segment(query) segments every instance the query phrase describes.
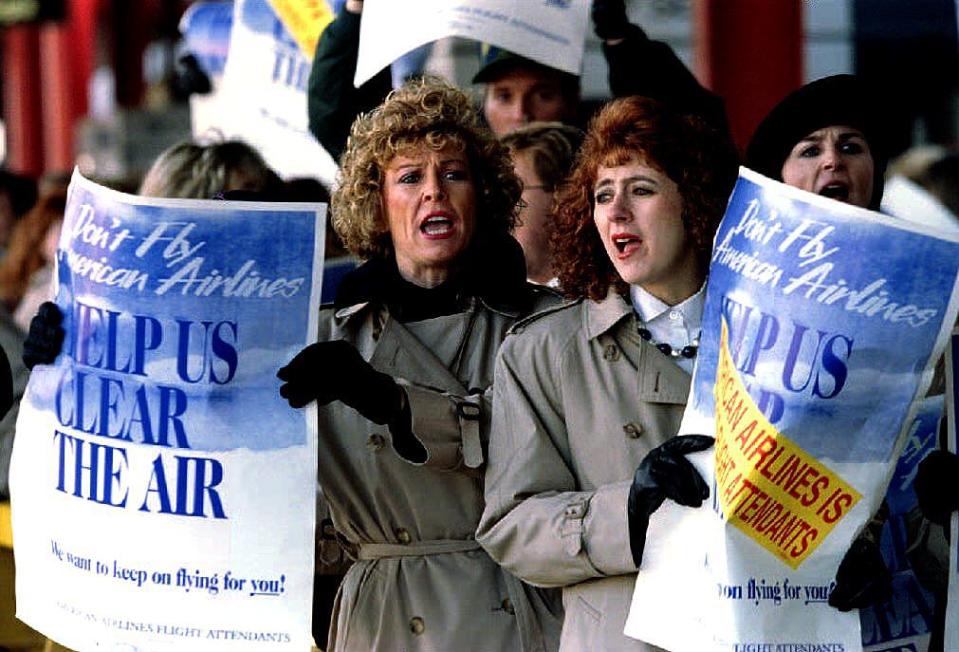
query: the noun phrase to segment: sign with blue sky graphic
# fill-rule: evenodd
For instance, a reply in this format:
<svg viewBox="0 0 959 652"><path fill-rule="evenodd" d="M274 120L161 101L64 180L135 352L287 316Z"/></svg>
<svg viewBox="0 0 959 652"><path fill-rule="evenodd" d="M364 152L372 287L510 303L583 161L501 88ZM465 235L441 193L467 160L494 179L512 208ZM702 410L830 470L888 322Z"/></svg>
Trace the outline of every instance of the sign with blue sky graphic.
<svg viewBox="0 0 959 652"><path fill-rule="evenodd" d="M71 649L208 650L256 647L307 650L310 640L316 445L315 410L294 411L279 397L276 370L315 337L322 264L325 206L141 198L103 188L74 174L57 259L55 299L64 316L65 342L55 364L35 367L20 411L11 477L17 580L18 618Z"/></svg>
<svg viewBox="0 0 959 652"><path fill-rule="evenodd" d="M695 511L666 502L650 522L662 536L649 535L626 633L673 650L863 650L859 613L841 613L827 604L841 558L883 501L911 433L935 431L935 412L919 412L959 308L959 235L858 208L793 188L743 168L714 242L707 286L701 342L681 432L714 435L714 449L691 457L711 484L710 503ZM876 621L868 619L867 644L877 643ZM700 587L685 593L666 590L666 585ZM906 499L898 491L889 500Z"/></svg>

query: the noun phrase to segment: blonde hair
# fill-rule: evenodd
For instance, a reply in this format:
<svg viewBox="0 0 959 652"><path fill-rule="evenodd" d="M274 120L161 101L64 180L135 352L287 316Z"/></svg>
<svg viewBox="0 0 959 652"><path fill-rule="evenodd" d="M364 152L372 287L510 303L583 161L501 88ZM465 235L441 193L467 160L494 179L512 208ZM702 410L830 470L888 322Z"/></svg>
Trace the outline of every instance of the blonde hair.
<svg viewBox="0 0 959 652"><path fill-rule="evenodd" d="M141 196L175 198L212 199L217 193L233 189L268 190L279 185L281 181L278 176L264 161L258 152L246 143L236 140L227 140L203 145L188 141L177 143L160 154L146 174L138 192ZM241 189L235 186L238 174L248 182Z"/></svg>
<svg viewBox="0 0 959 652"><path fill-rule="evenodd" d="M386 257L393 251L382 200L384 169L397 154L424 146L435 151L451 144L465 151L476 186L477 206L477 232L510 231L514 225L521 191L508 151L481 122L468 96L441 79L429 77L411 81L391 93L381 105L369 113L358 117L352 126L346 150L341 160L338 186L331 198L332 223L348 249L361 258Z"/></svg>
<svg viewBox="0 0 959 652"><path fill-rule="evenodd" d="M556 190L568 176L573 166L576 156L585 136L583 131L575 127L556 122L533 122L500 137L501 142L509 148L513 155L528 153L536 174L550 192Z"/></svg>

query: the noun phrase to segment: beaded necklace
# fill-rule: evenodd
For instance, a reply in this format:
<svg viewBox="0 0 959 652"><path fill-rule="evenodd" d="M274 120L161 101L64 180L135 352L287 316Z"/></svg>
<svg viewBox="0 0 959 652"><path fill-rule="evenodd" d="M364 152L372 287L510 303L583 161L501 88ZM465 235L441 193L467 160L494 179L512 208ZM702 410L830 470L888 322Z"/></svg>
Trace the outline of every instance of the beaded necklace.
<svg viewBox="0 0 959 652"><path fill-rule="evenodd" d="M701 332L693 339L692 343L679 349L675 348L666 342L658 342L654 340L650 331L641 324L638 327L638 333L642 339L652 345L665 355L672 358L682 358L692 359L697 355L700 342L700 338Z"/></svg>

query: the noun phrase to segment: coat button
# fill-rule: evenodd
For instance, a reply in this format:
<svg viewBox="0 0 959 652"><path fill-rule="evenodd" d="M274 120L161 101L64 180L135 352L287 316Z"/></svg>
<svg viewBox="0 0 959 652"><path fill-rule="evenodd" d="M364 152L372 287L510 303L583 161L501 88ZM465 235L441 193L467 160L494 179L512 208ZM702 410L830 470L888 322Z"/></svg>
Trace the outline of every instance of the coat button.
<svg viewBox="0 0 959 652"><path fill-rule="evenodd" d="M504 611L510 615L514 615L515 611L510 599L506 598L502 600L501 606Z"/></svg>
<svg viewBox="0 0 959 652"><path fill-rule="evenodd" d="M567 519L581 519L585 514L586 509L584 503L574 503L576 504L567 505L564 512Z"/></svg>
<svg viewBox="0 0 959 652"><path fill-rule="evenodd" d="M608 344L604 349L603 358L608 361L616 361L620 358L620 353L618 347L613 344Z"/></svg>
<svg viewBox="0 0 959 652"><path fill-rule="evenodd" d="M383 436L379 434L373 434L368 438L367 442L367 446L371 451L375 452L381 450L385 445L385 440Z"/></svg>
<svg viewBox="0 0 959 652"><path fill-rule="evenodd" d="M623 430L625 434L628 438L635 439L640 437L643 431L642 426L633 422L630 422L623 425Z"/></svg>
<svg viewBox="0 0 959 652"><path fill-rule="evenodd" d="M416 616L411 618L409 622L409 628L412 634L417 635L422 634L425 629L425 625L424 620L420 617Z"/></svg>
<svg viewBox="0 0 959 652"><path fill-rule="evenodd" d="M334 525L330 519L323 519L321 522L321 532L322 538L332 540L336 540L336 531Z"/></svg>
<svg viewBox="0 0 959 652"><path fill-rule="evenodd" d="M395 535L398 541L402 544L409 544L411 541L411 536L407 530L403 528L399 528L395 531Z"/></svg>

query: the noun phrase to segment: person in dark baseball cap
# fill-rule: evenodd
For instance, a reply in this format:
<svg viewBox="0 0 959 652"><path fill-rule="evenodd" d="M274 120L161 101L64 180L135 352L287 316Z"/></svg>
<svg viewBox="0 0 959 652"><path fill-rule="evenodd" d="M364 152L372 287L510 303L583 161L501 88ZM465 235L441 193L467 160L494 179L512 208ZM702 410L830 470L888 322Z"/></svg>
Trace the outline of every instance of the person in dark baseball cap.
<svg viewBox="0 0 959 652"><path fill-rule="evenodd" d="M809 83L790 94L774 107L757 128L747 148L746 166L764 175L802 189L865 208L877 210L882 197L887 155L882 128L881 105L870 86L854 75L842 74L823 78Z"/></svg>
<svg viewBox="0 0 959 652"><path fill-rule="evenodd" d="M484 46L483 58L480 69L473 78L473 83L485 85L483 96L483 113L493 133L501 136L533 121L551 121L569 123L575 121L579 105L580 93L579 77L558 69L550 67L495 46Z"/></svg>
<svg viewBox="0 0 959 652"><path fill-rule="evenodd" d="M595 33L603 41L602 50L608 65L610 91L614 97L641 95L663 102L679 113L698 115L722 132L728 130L723 101L702 86L666 43L650 39L640 27L629 21L625 0L591 0L591 13ZM346 0L333 22L328 25L318 41L308 83L307 96L310 133L337 160L344 150L351 125L356 116L377 106L393 88L389 69L382 70L358 89L351 84L356 70L363 0ZM556 121L583 127L593 105L580 102L580 81L578 76L531 60L504 49L486 46L480 69L472 81L483 86L483 115L494 134L501 136L533 121ZM524 10L535 16L534 3L517 3L517 11Z"/></svg>

